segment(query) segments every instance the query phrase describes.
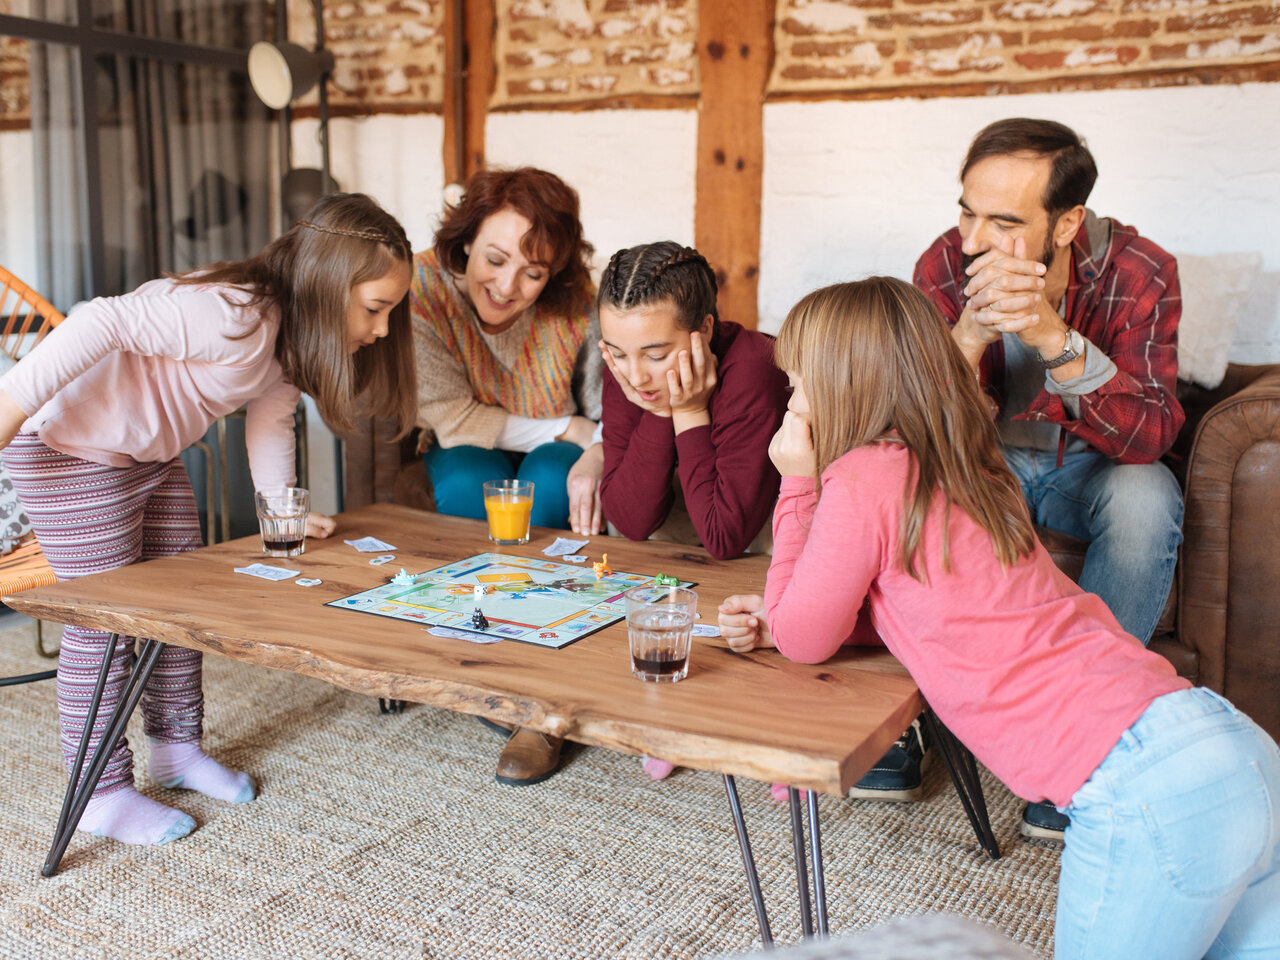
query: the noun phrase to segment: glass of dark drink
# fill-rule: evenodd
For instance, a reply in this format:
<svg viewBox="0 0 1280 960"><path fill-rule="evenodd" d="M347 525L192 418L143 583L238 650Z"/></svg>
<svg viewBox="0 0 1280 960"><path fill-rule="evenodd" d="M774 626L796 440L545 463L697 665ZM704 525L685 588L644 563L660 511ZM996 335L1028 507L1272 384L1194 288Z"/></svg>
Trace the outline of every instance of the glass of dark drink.
<svg viewBox="0 0 1280 960"><path fill-rule="evenodd" d="M255 504L260 527L264 556L279 558L298 556L304 552L306 522L309 511L309 491L303 488L290 487L269 491L255 491Z"/></svg>
<svg viewBox="0 0 1280 960"><path fill-rule="evenodd" d="M697 615L697 593L684 587L652 584L629 589L625 594L629 646L632 674L645 682L674 682L684 679L687 675L693 625Z"/></svg>

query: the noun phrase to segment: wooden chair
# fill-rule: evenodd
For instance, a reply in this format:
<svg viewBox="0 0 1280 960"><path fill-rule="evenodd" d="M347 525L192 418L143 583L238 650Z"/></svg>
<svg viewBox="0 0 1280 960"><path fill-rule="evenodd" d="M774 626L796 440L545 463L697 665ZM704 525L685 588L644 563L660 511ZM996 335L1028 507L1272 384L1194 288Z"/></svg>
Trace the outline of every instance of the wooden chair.
<svg viewBox="0 0 1280 960"><path fill-rule="evenodd" d="M5 268L0 266L0 353L14 360L19 360L64 319L64 315L47 300ZM0 596L55 583L56 578L33 535L29 533L16 550L0 559ZM56 670L2 679L0 686L51 678ZM38 619L35 623L35 645L40 657L56 658L58 651L46 651L43 642L42 623Z"/></svg>

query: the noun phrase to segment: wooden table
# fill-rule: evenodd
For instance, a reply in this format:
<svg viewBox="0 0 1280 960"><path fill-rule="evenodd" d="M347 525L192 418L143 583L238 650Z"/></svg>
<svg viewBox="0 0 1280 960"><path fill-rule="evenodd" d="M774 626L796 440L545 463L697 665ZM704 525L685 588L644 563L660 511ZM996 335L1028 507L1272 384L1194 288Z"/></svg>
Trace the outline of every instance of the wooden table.
<svg viewBox="0 0 1280 960"><path fill-rule="evenodd" d="M809 790L809 827L820 928L826 925L814 791L842 796L925 708L918 689L903 667L884 649L849 649L819 666L792 663L771 650L736 655L718 638L694 638L688 678L676 684L641 683L630 674L625 624L616 624L558 650L510 641L483 645L429 635L418 625L323 605L379 584L402 566L415 574L486 550L535 557L561 532L535 528L529 545L494 548L483 523L381 504L339 515L336 535L326 541L308 541L306 554L280 563L324 582L308 589L290 581L270 582L235 573L232 568L263 560L256 535L3 598L6 603L30 616L146 639L115 725L122 732L163 642L312 676L373 697L427 704L514 724L595 746L657 756L676 764L724 773L749 882L766 942L768 928L732 777L741 776L790 784L799 869L804 867L797 787ZM595 537L588 548L594 560L606 549L613 569L645 574L669 573L697 583L702 624L715 624L718 604L729 594L763 592L768 557L716 561L698 547ZM54 873L99 773L91 760L78 797L74 773L45 875ZM342 541L372 535L397 546L395 561L380 567ZM103 745L119 739L109 730Z"/></svg>

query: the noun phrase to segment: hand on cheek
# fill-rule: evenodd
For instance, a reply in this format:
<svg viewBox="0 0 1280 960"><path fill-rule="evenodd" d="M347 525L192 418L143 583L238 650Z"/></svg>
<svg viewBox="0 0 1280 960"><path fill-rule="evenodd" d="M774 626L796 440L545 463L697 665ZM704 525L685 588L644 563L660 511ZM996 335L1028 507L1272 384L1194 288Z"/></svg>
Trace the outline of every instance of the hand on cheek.
<svg viewBox="0 0 1280 960"><path fill-rule="evenodd" d="M657 415L667 417L671 416L671 410L669 406L650 403L641 398L638 393L627 378L618 367L616 361L602 340L600 347L605 364L624 394L627 400L644 410L648 411Z"/></svg>
<svg viewBox="0 0 1280 960"><path fill-rule="evenodd" d="M784 415L783 422L771 440L768 451L771 460L781 476L791 476L814 477L816 462L809 422L788 409Z"/></svg>

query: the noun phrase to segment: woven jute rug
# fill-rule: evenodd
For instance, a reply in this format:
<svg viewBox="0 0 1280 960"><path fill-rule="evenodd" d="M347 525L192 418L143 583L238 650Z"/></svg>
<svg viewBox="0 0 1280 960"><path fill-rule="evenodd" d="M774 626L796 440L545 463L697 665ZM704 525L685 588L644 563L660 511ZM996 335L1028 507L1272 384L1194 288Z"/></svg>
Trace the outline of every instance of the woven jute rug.
<svg viewBox="0 0 1280 960"><path fill-rule="evenodd" d="M720 776L683 768L661 783L645 777L636 758L600 749L571 747L561 773L540 785L515 789L495 783L492 770L502 741L472 718L412 704L400 715L380 716L376 701L306 678L209 656L205 661L206 748L226 764L252 773L262 792L250 805L231 805L155 786L145 775L146 742L136 717L128 732L138 758L137 783L146 794L190 813L200 825L194 835L161 848L143 849L77 833L57 877L39 877L66 782L57 747L53 682L0 689L0 955L7 958L380 958L686 958L748 952L760 944ZM925 801L907 805L820 798L821 822L832 930L847 931L908 915L945 910L989 924L1038 956L1050 956L1059 848L1016 836L1021 803L989 776L983 782L1004 857L993 863L981 852L940 762L927 775ZM775 935L781 943L800 939L789 814L758 781L738 781ZM47 668L32 650L29 626L0 630L0 676Z"/></svg>

